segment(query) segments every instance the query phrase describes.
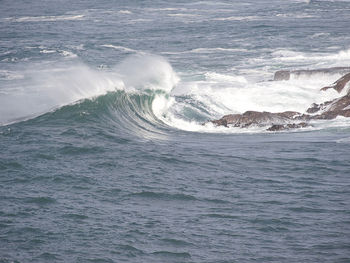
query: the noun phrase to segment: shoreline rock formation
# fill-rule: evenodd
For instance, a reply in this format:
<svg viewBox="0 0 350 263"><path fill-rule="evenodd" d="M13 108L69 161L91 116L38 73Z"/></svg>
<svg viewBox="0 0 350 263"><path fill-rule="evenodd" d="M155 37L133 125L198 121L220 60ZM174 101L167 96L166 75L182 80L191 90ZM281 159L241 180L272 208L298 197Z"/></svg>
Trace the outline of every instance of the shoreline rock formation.
<svg viewBox="0 0 350 263"><path fill-rule="evenodd" d="M291 77L293 75L297 77L304 76L309 76L315 74L333 74L337 73L343 75L349 73L350 73L350 67L333 67L331 68L326 68L310 70L291 70L293 71L287 70L283 70L275 72L273 81L274 80L275 81L289 80Z"/></svg>
<svg viewBox="0 0 350 263"><path fill-rule="evenodd" d="M307 109L305 113L301 113L292 111L287 111L278 113L251 111L247 111L242 114L232 114L226 115L219 119L210 121L212 123L217 126L234 127L246 128L251 126L266 127L268 131L279 131L291 129L302 128L310 126L309 121L314 120L330 120L339 116L350 117L350 88L346 94L339 98L319 104L313 104ZM297 72L301 74L312 72L320 73L325 72L332 72L336 71L347 72L344 76L339 79L329 86L322 88L321 91L324 91L328 89L334 89L339 93L341 93L350 81L350 67L345 67L341 68L335 68L315 70L307 71L293 71L293 75ZM274 80L289 79L291 73L290 71L279 71L275 73Z"/></svg>

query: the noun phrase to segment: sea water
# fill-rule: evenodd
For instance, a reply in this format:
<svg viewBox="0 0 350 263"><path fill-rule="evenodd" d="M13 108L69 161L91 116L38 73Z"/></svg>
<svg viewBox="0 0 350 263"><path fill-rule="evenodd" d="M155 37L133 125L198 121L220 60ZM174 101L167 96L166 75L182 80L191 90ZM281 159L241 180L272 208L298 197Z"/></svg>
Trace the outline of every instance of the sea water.
<svg viewBox="0 0 350 263"><path fill-rule="evenodd" d="M281 70L312 69L350 66L350 1L303 0L243 1L66 1L0 1L0 262L350 262L350 119L344 118L312 122L310 127L282 132L268 132L263 127L237 128L216 127L206 121L220 118L225 114L242 113L248 110L277 112L289 110L303 112L313 103L320 103L342 96L333 90L319 91L342 76L338 72L295 76L287 81L272 81L274 72Z"/></svg>

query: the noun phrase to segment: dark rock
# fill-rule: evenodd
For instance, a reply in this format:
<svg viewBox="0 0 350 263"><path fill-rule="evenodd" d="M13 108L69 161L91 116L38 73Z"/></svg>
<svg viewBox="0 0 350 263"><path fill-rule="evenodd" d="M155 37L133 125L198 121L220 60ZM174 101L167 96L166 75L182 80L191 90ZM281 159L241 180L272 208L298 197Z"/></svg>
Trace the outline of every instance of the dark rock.
<svg viewBox="0 0 350 263"><path fill-rule="evenodd" d="M286 125L279 124L276 124L272 125L269 129L268 127L267 131L281 131L286 129L285 126Z"/></svg>
<svg viewBox="0 0 350 263"><path fill-rule="evenodd" d="M281 123L283 124L299 118L301 114L297 112L292 111L288 111L280 113L262 112L252 111L248 111L242 114L232 114L223 116L220 120L211 121L216 125L221 125L226 127L230 126L245 128L253 125L258 126L264 126L269 125L272 123Z"/></svg>
<svg viewBox="0 0 350 263"><path fill-rule="evenodd" d="M308 108L306 112L310 114L313 114L318 112L321 111L325 110L327 106L333 102L334 101L329 101L319 104L313 103L310 108Z"/></svg>
<svg viewBox="0 0 350 263"><path fill-rule="evenodd" d="M298 123L284 124L286 125L280 124L275 124L271 126L271 127L266 130L269 131L279 131L293 129L308 127L310 125L305 122L300 122L302 123Z"/></svg>
<svg viewBox="0 0 350 263"><path fill-rule="evenodd" d="M268 131L277 131L300 128L306 127L309 125L306 121L315 120L328 120L336 118L338 116L350 117L350 89L347 94L339 98L319 104L312 104L307 110L305 115L298 112L288 111L279 113L248 111L242 114L231 114L223 116L221 119L211 121L214 125L228 127L230 126L244 128L252 126L257 126L262 127L269 126ZM324 90L329 88L333 88L339 92L341 92L350 80L350 73L348 73L328 87L321 89ZM280 79L288 77L286 71L280 71L280 73L276 72L275 77ZM310 72L325 72L328 70L341 70L350 69L350 68L334 68L328 69L314 70ZM301 73L306 71L297 71Z"/></svg>
<svg viewBox="0 0 350 263"><path fill-rule="evenodd" d="M335 100L327 102L327 106L324 110L324 111L319 114L312 117L312 119L333 119L337 117L338 116L350 117L350 94L348 94L344 96Z"/></svg>
<svg viewBox="0 0 350 263"><path fill-rule="evenodd" d="M350 80L350 72L339 79L331 85L327 87L322 88L321 90L324 91L331 88L335 89L340 94L346 85Z"/></svg>
<svg viewBox="0 0 350 263"><path fill-rule="evenodd" d="M282 70L283 71L279 71L275 72L274 77L274 81L289 80L290 78L290 71L286 71Z"/></svg>
<svg viewBox="0 0 350 263"><path fill-rule="evenodd" d="M308 108L306 112L312 114L318 112L321 108L321 104L319 104L313 103L310 108Z"/></svg>

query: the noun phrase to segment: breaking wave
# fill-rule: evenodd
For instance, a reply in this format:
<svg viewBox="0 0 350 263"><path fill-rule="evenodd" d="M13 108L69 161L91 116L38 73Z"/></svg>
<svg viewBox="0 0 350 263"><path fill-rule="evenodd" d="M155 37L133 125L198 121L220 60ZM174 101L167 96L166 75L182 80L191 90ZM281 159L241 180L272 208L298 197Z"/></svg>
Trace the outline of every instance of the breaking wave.
<svg viewBox="0 0 350 263"><path fill-rule="evenodd" d="M100 70L92 69L81 62L73 61L67 62L43 63L12 72L6 71L1 81L5 84L5 88L1 89L0 104L0 123L4 125L41 116L38 120L54 118L67 118L67 113L81 120L89 120L93 122L105 122L126 133L139 133L141 137L154 133L163 134L174 128L188 131L233 133L238 132L262 132L263 128L235 129L228 129L224 127L215 127L206 121L219 118L226 114L237 113L242 113L248 110L277 112L292 111L304 112L313 103L320 103L340 96L337 92L331 89L321 92L320 88L329 85L339 77L338 73L321 75L319 74L293 78L288 81L274 81L270 79L259 81L252 81L248 76L217 72L203 72L199 77L180 79L169 63L163 57L147 54L137 54L129 57L114 67ZM317 128L338 127L349 126L349 120L342 118L327 122L319 122L313 125ZM185 75L186 71L179 74ZM10 76L22 76L16 78Z"/></svg>

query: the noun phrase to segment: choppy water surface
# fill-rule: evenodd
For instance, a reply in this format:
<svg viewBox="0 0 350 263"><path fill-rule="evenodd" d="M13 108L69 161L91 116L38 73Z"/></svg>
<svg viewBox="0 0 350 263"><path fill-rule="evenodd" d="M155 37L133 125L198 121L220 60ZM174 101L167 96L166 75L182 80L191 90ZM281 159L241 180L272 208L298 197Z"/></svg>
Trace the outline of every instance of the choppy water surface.
<svg viewBox="0 0 350 263"><path fill-rule="evenodd" d="M333 91L319 92L320 88L340 78L339 74L312 75L279 82L270 81L275 71L283 69L311 69L350 65L350 1L270 1L186 1L174 3L170 1L77 1L73 3L65 1L1 1L0 17L0 262L348 262L350 258L350 121L345 118L314 122L311 127L290 132L270 133L258 127L246 129L218 127L203 123L230 113L241 113L247 110L270 111L275 112L289 110L304 112L311 104L333 99L340 95Z"/></svg>

